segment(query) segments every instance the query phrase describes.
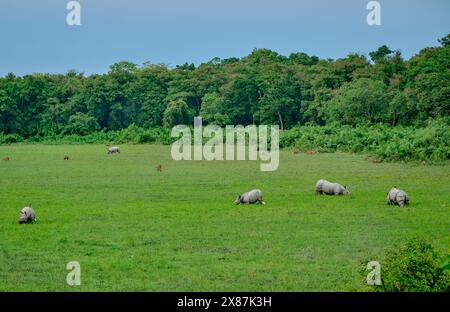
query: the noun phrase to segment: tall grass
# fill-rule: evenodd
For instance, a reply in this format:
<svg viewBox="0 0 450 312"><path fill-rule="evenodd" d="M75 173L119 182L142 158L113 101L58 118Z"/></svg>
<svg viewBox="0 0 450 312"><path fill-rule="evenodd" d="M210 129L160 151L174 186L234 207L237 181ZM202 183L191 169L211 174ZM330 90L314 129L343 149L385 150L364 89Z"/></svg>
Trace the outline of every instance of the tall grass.
<svg viewBox="0 0 450 312"><path fill-rule="evenodd" d="M431 120L426 127L418 128L411 126L401 126L393 127L383 124L367 126L355 126L357 127L338 125L316 126L299 126L280 132L280 148L291 148L299 151L316 150L320 152L331 152L338 151L369 154L380 160L389 161L423 161L436 163L450 159L450 125L448 121L442 120ZM131 125L130 127L117 131L102 131L83 136L77 135L58 135L36 136L25 139L15 134L6 134L0 133L0 144L22 143L65 144L126 144L154 143L166 145L173 143L177 139L170 136L171 129L163 128L154 128L146 129ZM209 139L204 137L205 142Z"/></svg>
<svg viewBox="0 0 450 312"><path fill-rule="evenodd" d="M441 120L435 120L430 122L425 128L406 127L402 126L392 127L385 125L361 126L353 127L349 126L297 127L283 132L280 141L280 147L288 148L291 147L298 150L303 151L314 149L320 152L329 152L340 151L356 153L364 153L372 155L380 160L393 161L418 161L437 162L450 159L450 126L445 122Z"/></svg>

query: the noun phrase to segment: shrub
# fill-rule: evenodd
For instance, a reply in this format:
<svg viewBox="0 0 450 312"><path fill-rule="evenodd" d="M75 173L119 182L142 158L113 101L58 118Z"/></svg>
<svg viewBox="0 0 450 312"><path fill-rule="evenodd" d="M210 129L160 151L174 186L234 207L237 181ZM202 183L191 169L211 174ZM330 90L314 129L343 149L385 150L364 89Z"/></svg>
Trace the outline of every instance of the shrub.
<svg viewBox="0 0 450 312"><path fill-rule="evenodd" d="M69 119L68 123L64 131L66 134L70 134L85 135L98 131L100 127L96 119L92 116L83 113L77 112L76 114L72 115Z"/></svg>
<svg viewBox="0 0 450 312"><path fill-rule="evenodd" d="M440 267L443 271L443 272L450 273L450 254L448 254L446 258L442 263Z"/></svg>
<svg viewBox="0 0 450 312"><path fill-rule="evenodd" d="M390 250L386 253L386 257L381 268L381 274L383 286L386 291L416 292L431 291L450 291L450 276L449 271L445 272L445 265L442 264L442 259L432 245L420 238L410 241L405 245Z"/></svg>
<svg viewBox="0 0 450 312"><path fill-rule="evenodd" d="M0 133L0 144L7 144L23 142L23 138L20 135L16 134L6 134Z"/></svg>
<svg viewBox="0 0 450 312"><path fill-rule="evenodd" d="M450 160L450 119L437 119L429 121L426 127L420 128L400 126L394 127L383 124L368 126L331 125L321 126L298 126L288 130L280 131L280 148L292 148L298 151L316 150L320 152L331 152L338 151L368 154L379 160L394 161L422 161L434 163ZM92 143L103 144L122 144L129 143L133 144L148 143L172 144L177 138L170 137L171 129L167 128L152 128L146 129L132 124L127 128L116 131L98 131L87 134L78 132L67 135L50 133L44 136L36 136L27 138L28 142L40 142L48 144L88 144ZM22 142L23 138L15 134L0 134L0 144ZM206 143L210 139L204 137L202 142Z"/></svg>
<svg viewBox="0 0 450 312"><path fill-rule="evenodd" d="M348 126L329 125L325 126L307 126L297 127L281 132L280 143L280 147L285 148L291 147L297 150L302 151L313 149L323 152L331 152L338 151L358 153L368 153L380 160L395 161L415 161L438 162L444 161L450 159L450 127L448 122L442 119L429 122L427 126L423 128L406 127L402 126L392 127L383 124L368 126L358 126L354 127Z"/></svg>

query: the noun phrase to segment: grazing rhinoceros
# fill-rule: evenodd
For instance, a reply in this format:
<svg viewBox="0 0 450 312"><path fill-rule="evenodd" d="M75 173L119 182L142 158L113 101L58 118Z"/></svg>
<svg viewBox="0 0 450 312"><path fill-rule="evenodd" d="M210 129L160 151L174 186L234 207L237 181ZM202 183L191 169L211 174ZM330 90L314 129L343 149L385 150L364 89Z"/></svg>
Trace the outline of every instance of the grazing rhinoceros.
<svg viewBox="0 0 450 312"><path fill-rule="evenodd" d="M350 192L347 188L346 186L342 186L341 184L337 183L333 183L323 179L320 179L316 184L316 192L317 194L338 195L346 195L350 194Z"/></svg>
<svg viewBox="0 0 450 312"><path fill-rule="evenodd" d="M257 203L261 204L265 204L262 197L262 191L258 189L255 189L238 196L237 196L234 202L236 204L253 204Z"/></svg>
<svg viewBox="0 0 450 312"><path fill-rule="evenodd" d="M406 192L397 188L394 186L387 194L387 204L392 205L397 205L401 206L408 205L409 203L409 198Z"/></svg>
<svg viewBox="0 0 450 312"><path fill-rule="evenodd" d="M107 153L110 154L116 153L120 153L120 148L116 146L112 146L114 147L108 147L107 149Z"/></svg>
<svg viewBox="0 0 450 312"><path fill-rule="evenodd" d="M36 217L36 215L34 209L33 209L31 204L30 203L29 207L25 207L21 210L19 218L19 224L26 223L31 223L35 221Z"/></svg>

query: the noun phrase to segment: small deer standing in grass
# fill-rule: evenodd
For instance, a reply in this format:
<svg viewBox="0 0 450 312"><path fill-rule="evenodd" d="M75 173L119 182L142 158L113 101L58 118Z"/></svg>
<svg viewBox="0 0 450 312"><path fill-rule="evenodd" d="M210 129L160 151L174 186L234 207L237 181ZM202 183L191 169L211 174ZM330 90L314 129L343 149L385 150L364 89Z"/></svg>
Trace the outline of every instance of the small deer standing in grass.
<svg viewBox="0 0 450 312"><path fill-rule="evenodd" d="M65 155L64 158L64 160L69 160L69 156L67 155Z"/></svg>
<svg viewBox="0 0 450 312"><path fill-rule="evenodd" d="M162 165L160 164L155 167L156 171L161 172L162 172Z"/></svg>
<svg viewBox="0 0 450 312"><path fill-rule="evenodd" d="M5 157L1 160L6 161L8 161L12 159L9 157Z"/></svg>

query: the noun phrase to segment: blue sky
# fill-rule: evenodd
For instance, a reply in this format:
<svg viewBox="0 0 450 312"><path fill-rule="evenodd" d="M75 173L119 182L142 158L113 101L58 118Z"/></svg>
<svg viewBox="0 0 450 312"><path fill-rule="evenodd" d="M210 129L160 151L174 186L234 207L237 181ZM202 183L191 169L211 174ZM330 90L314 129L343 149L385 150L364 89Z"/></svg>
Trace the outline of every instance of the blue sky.
<svg viewBox="0 0 450 312"><path fill-rule="evenodd" d="M341 58L352 52L367 54L383 44L402 51L407 59L425 47L438 45L437 40L450 32L450 0L381 0L382 26L369 27L366 22L368 0L158 0L80 0L82 25L70 27L66 23L68 0L0 0L0 76L10 72L21 75L37 72L64 73L73 68L87 74L107 72L110 65L116 62L125 60L140 64L144 62L163 63L173 66L187 62L198 64L216 57L224 58L245 56L255 48L268 48L285 55L294 52L304 52L324 58Z"/></svg>

